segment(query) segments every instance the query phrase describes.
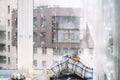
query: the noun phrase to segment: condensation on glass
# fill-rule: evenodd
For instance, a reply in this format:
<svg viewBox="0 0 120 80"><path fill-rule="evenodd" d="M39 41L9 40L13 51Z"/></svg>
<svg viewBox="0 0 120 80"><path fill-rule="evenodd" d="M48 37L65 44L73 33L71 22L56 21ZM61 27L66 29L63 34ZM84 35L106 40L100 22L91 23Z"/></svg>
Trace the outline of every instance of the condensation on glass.
<svg viewBox="0 0 120 80"><path fill-rule="evenodd" d="M37 48L37 53L33 55L35 60L38 62L37 66L34 66L34 69L47 69L57 62L58 64L61 59L63 58L60 58L64 55L69 54L67 55L78 54L80 57L80 61L85 65L89 67L92 67L94 72L94 76L93 76L95 80L102 80L115 79L115 75L116 73L114 65L115 57L116 53L115 51L116 49L114 43L114 37L115 17L115 12L114 1L112 0L104 0L100 1L96 0L97 1L79 0L74 1L72 0L65 0L67 1L60 0L48 1L38 0L34 0L34 3L33 16L37 19L33 20L33 23L38 25L33 27L33 33L37 32L37 39L34 43L34 44ZM46 66L44 68L43 64L45 60L45 62ZM101 64L103 65L101 67L100 63ZM100 59L104 58L103 59L103 60Z"/></svg>

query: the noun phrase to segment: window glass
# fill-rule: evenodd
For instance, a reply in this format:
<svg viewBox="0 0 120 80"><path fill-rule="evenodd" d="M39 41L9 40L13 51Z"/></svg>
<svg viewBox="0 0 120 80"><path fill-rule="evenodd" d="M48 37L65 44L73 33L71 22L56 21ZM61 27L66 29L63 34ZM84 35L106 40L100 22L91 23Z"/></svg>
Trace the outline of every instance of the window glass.
<svg viewBox="0 0 120 80"><path fill-rule="evenodd" d="M36 27L38 26L37 17L33 17L33 26Z"/></svg>
<svg viewBox="0 0 120 80"><path fill-rule="evenodd" d="M69 16L52 16L52 24L55 29L55 27L64 28L69 28L67 29L74 28L79 28L80 26L80 17L75 16L71 16L67 15Z"/></svg>
<svg viewBox="0 0 120 80"><path fill-rule="evenodd" d="M45 41L46 39L46 32L41 32L40 35L41 41Z"/></svg>
<svg viewBox="0 0 120 80"><path fill-rule="evenodd" d="M53 41L56 42L80 42L80 37L79 30L58 30L56 34L56 32L53 32Z"/></svg>
<svg viewBox="0 0 120 80"><path fill-rule="evenodd" d="M112 35L116 32L115 25L115 14L114 9L115 9L113 0L104 0L100 1L100 0L93 1L85 0L86 1L79 0L73 1L75 0L54 0L50 1L46 0L34 0L34 3L33 16L37 18L37 22L38 26L37 28L33 28L33 31L39 34L37 40L37 50L38 48L37 53L39 54L34 54L33 57L35 61L37 58L39 67L35 67L35 69L45 69L43 68L49 69L49 68L54 66L55 63L59 63L60 60L64 60L61 58L65 55L68 55L73 56L73 54L80 58L78 62L79 64L79 61L88 67L95 68L98 72L98 74L100 70L105 72L102 72L106 74L108 72L104 70L106 70L110 71L110 70L106 69L106 68L110 67L111 71L110 74L111 73L114 72L114 66L113 68L114 63L115 53L114 55L115 48L114 43L114 35ZM96 79L103 80L104 78L99 76L105 75L101 73L102 74L98 75ZM100 57L104 58L102 61ZM103 66L99 65L103 63ZM112 64L112 67L108 65ZM94 59L95 61L97 63L94 63ZM35 22L35 21L36 20L32 21ZM110 62L110 64L107 63ZM77 64L78 63L74 64L77 65Z"/></svg>
<svg viewBox="0 0 120 80"><path fill-rule="evenodd" d="M10 52L10 45L8 45L8 52Z"/></svg>
<svg viewBox="0 0 120 80"><path fill-rule="evenodd" d="M119 61L120 57L119 50L120 52L119 39L119 35L120 33L119 28L120 24L119 23L120 19L119 15L120 11L119 1L111 0L32 0L28 0L30 1L24 0L0 0L0 57L0 80L4 80L3 77L10 77L6 80L10 80L11 75L15 73L23 73L30 78L34 76L38 75L44 71L50 69L56 64L60 65L60 60L64 60L62 56L66 57L65 55L69 55L68 57L70 58L67 62L67 68L69 72L79 72L76 74L85 78L85 80L88 75L87 67L94 71L92 74L92 79L95 78L95 80L102 80L106 79L111 80L119 80L119 70L118 68L120 63ZM54 73L54 77L58 78L62 76L61 66L58 68L54 68L60 72ZM84 68L82 68L82 72L85 72L85 74L79 73L80 63L84 64ZM68 63L70 59L75 63ZM72 64L74 69L70 69ZM72 80L71 76L67 78ZM37 79L41 78L40 75ZM78 59L77 61L74 59ZM76 56L73 55L78 55Z"/></svg>
<svg viewBox="0 0 120 80"><path fill-rule="evenodd" d="M8 5L8 15L10 12L10 5Z"/></svg>
<svg viewBox="0 0 120 80"><path fill-rule="evenodd" d="M3 43L6 38L6 32L4 31L0 31L0 38L1 36L0 41L2 42L3 40Z"/></svg>
<svg viewBox="0 0 120 80"><path fill-rule="evenodd" d="M47 48L46 47L42 47L42 53L45 54L47 53Z"/></svg>
<svg viewBox="0 0 120 80"><path fill-rule="evenodd" d="M5 64L6 62L6 56L0 56L0 62L1 64Z"/></svg>
<svg viewBox="0 0 120 80"><path fill-rule="evenodd" d="M36 42L37 42L37 36L38 36L36 32L33 32L33 41Z"/></svg>
<svg viewBox="0 0 120 80"><path fill-rule="evenodd" d="M8 57L8 64L10 64L10 57Z"/></svg>
<svg viewBox="0 0 120 80"><path fill-rule="evenodd" d="M46 18L42 16L41 19L41 27L45 27L46 25Z"/></svg>
<svg viewBox="0 0 120 80"><path fill-rule="evenodd" d="M85 21L83 21L84 16L82 14L85 12L82 12L82 10L80 6L74 7L68 4L65 4L63 7L63 4L56 1L51 1L49 2L41 0L40 1L36 0L34 0L34 4L33 15L34 16L33 21L33 25L35 21L36 23L36 18L37 20L38 27L34 28L33 27L33 32L36 32L34 33L39 34L37 40L37 44L35 44L33 45L37 47L37 53L39 54L34 54L33 60L37 60L39 67L35 67L35 69L44 69L43 64L47 65L45 67L45 68L49 68L49 67L53 66L54 61L59 61L63 55L71 54L73 53L77 54L82 54L87 53L80 50L83 49L83 50L87 48L89 49L91 43L91 51L93 50L94 45L92 45L93 43L92 39L90 39L91 35L89 31L90 30L86 28L87 26L87 22ZM35 56L39 56L40 59L39 59ZM35 39L35 35L33 35L34 40ZM51 58L50 60L47 58ZM74 5L76 3L75 1ZM42 65L40 64L41 62L42 64ZM89 38L89 42L88 40ZM93 55L92 53L91 55ZM78 55L80 56L82 55ZM44 55L45 54L47 55Z"/></svg>
<svg viewBox="0 0 120 80"><path fill-rule="evenodd" d="M34 54L37 53L37 48L34 44L33 48L33 52Z"/></svg>
<svg viewBox="0 0 120 80"><path fill-rule="evenodd" d="M8 28L10 25L10 19L8 19Z"/></svg>
<svg viewBox="0 0 120 80"><path fill-rule="evenodd" d="M44 59L42 62L42 67L45 68L46 68L46 61Z"/></svg>
<svg viewBox="0 0 120 80"><path fill-rule="evenodd" d="M10 32L8 32L8 40L10 40Z"/></svg>
<svg viewBox="0 0 120 80"><path fill-rule="evenodd" d="M34 66L37 67L37 60L34 60L33 63Z"/></svg>

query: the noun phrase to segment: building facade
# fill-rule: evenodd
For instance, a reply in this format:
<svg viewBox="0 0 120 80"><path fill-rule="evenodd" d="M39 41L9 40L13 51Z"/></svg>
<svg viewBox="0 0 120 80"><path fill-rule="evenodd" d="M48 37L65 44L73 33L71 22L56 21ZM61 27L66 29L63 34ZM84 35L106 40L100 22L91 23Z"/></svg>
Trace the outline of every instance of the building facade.
<svg viewBox="0 0 120 80"><path fill-rule="evenodd" d="M83 15L82 14L82 10L78 8L67 8L53 7L45 6L41 6L39 7L34 9L33 18L33 60L33 65L34 69L39 69L48 68L50 67L61 59L61 56L65 54L70 54L75 53L80 54L84 52L85 50L92 53L93 47L93 42L89 32L89 29L87 25L82 28L83 26L81 28L82 23L81 19ZM15 9L12 13L13 13L12 17L13 21L15 18L16 21L14 21L12 23L12 45L14 46L18 46L17 45L17 14ZM17 47L16 47L16 49L17 51Z"/></svg>
<svg viewBox="0 0 120 80"><path fill-rule="evenodd" d="M88 29L87 23L83 23L83 13L82 9L78 8L73 8L53 7L45 6L42 6L35 8L33 14L33 58L33 65L34 69L39 69L48 68L60 60L62 55L66 54L70 54L75 53L80 54L84 52L85 51L92 53L93 47L93 42ZM17 47L18 42L17 44L18 27L18 20L17 1L13 1L9 2L9 0L6 4L6 0L1 0L0 3L2 5L6 5L3 7L1 7L2 12L0 14L0 68L3 69L17 69L17 60L18 58ZM83 24L86 24L84 27Z"/></svg>
<svg viewBox="0 0 120 80"><path fill-rule="evenodd" d="M2 5L0 8L1 12L0 13L0 68L3 69L16 69L16 50L14 51L13 49L16 47L12 46L12 37L11 39L12 35L12 29L11 31L12 27L12 22L11 24L12 20L12 10L17 8L15 4L18 2L13 0L9 1L5 0L0 0L0 5Z"/></svg>

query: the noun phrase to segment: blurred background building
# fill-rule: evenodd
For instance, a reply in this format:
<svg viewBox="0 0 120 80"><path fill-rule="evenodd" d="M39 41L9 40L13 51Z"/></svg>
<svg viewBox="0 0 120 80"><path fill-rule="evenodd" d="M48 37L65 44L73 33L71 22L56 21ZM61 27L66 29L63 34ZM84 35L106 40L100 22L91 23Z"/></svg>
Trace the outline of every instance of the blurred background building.
<svg viewBox="0 0 120 80"><path fill-rule="evenodd" d="M16 63L17 63L16 59L17 61L16 57L17 53L16 55L16 50L13 49L16 47L12 46L12 37L11 39L12 35L12 20L13 22L12 15L12 10L17 8L17 4L16 6L17 1L13 0L8 1L6 0L0 0L0 6L1 4L0 11L1 9L0 14L0 68L7 69L16 69Z"/></svg>
<svg viewBox="0 0 120 80"><path fill-rule="evenodd" d="M89 52L92 56L93 46L94 46L93 43L92 39L90 35L87 23L86 24L85 28L79 27L83 24L81 22L82 14L82 10L78 8L69 8L53 7L45 6L41 6L39 7L34 9L33 26L33 59L34 57L33 64L35 69L42 69L51 67L54 64L60 60L62 55L66 54L70 54L74 53L79 54L86 53L85 50ZM13 46L17 46L17 22L15 21L13 21L12 30L12 44ZM12 19L15 20L17 20L17 13L16 9L13 13ZM16 48L17 50L17 47Z"/></svg>
<svg viewBox="0 0 120 80"><path fill-rule="evenodd" d="M93 1L87 0L76 0L76 2L72 0L61 1L56 0L52 1L42 1L34 0L33 19L33 68L38 70L40 69L47 68L54 64L60 59L61 59L61 56L67 53L77 53L81 56L81 61L86 65L94 67L94 74L95 80L119 80L119 47L119 22L120 18L119 13L120 9L119 4L119 0L91 0ZM1 4L0 11L0 68L5 69L17 69L17 60L19 56L17 56L17 52L18 46L17 47L18 31L18 17L17 0L0 0L0 6ZM80 6L79 6L76 4L80 4ZM57 5L58 6L53 6L53 5Z"/></svg>

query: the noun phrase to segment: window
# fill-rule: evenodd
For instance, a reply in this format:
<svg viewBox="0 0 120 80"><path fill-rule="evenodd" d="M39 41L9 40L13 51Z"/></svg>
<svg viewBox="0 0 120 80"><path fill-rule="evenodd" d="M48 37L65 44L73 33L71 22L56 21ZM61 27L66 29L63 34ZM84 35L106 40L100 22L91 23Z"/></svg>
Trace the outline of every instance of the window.
<svg viewBox="0 0 120 80"><path fill-rule="evenodd" d="M46 39L46 32L41 32L40 37L41 37L41 41L45 41Z"/></svg>
<svg viewBox="0 0 120 80"><path fill-rule="evenodd" d="M64 53L64 49L63 48L59 48L59 55L61 55L61 57Z"/></svg>
<svg viewBox="0 0 120 80"><path fill-rule="evenodd" d="M64 54L64 49L62 48L53 48L53 55L59 55L60 56Z"/></svg>
<svg viewBox="0 0 120 80"><path fill-rule="evenodd" d="M33 64L36 68L37 66L37 60L33 60Z"/></svg>
<svg viewBox="0 0 120 80"><path fill-rule="evenodd" d="M6 39L6 35L5 32L7 31L0 31L0 41L1 41Z"/></svg>
<svg viewBox="0 0 120 80"><path fill-rule="evenodd" d="M57 48L53 48L53 55L57 55L59 53Z"/></svg>
<svg viewBox="0 0 120 80"><path fill-rule="evenodd" d="M46 61L44 59L42 62L42 65L45 69L46 67Z"/></svg>
<svg viewBox="0 0 120 80"><path fill-rule="evenodd" d="M79 49L77 48L73 48L72 47L71 52L77 54L79 53Z"/></svg>
<svg viewBox="0 0 120 80"><path fill-rule="evenodd" d="M56 42L80 42L80 39L79 30L57 30L59 31L55 33L54 31L53 34L53 41Z"/></svg>
<svg viewBox="0 0 120 80"><path fill-rule="evenodd" d="M37 21L37 17L34 17L33 19L33 23L34 27L37 27L38 23Z"/></svg>
<svg viewBox="0 0 120 80"><path fill-rule="evenodd" d="M8 57L8 64L10 64L10 57Z"/></svg>
<svg viewBox="0 0 120 80"><path fill-rule="evenodd" d="M33 46L33 53L37 53L37 47L35 46Z"/></svg>
<svg viewBox="0 0 120 80"><path fill-rule="evenodd" d="M0 56L0 63L6 63L6 56Z"/></svg>
<svg viewBox="0 0 120 80"><path fill-rule="evenodd" d="M6 51L5 44L0 44L0 52L2 52Z"/></svg>
<svg viewBox="0 0 120 80"><path fill-rule="evenodd" d="M45 27L46 25L46 19L47 18L43 17L41 19L41 27Z"/></svg>
<svg viewBox="0 0 120 80"><path fill-rule="evenodd" d="M8 52L10 52L10 45L8 45Z"/></svg>
<svg viewBox="0 0 120 80"><path fill-rule="evenodd" d="M46 47L42 47L42 53L45 54L47 53L47 48Z"/></svg>
<svg viewBox="0 0 120 80"><path fill-rule="evenodd" d="M71 53L73 53L78 54L79 48L70 48L72 49L64 48L53 48L53 55L60 55L60 56L64 54Z"/></svg>
<svg viewBox="0 0 120 80"><path fill-rule="evenodd" d="M8 19L8 28L10 25L10 19Z"/></svg>
<svg viewBox="0 0 120 80"><path fill-rule="evenodd" d="M52 26L53 28L57 28L59 24L58 22L58 18L55 16L53 16L52 19Z"/></svg>
<svg viewBox="0 0 120 80"><path fill-rule="evenodd" d="M37 33L35 32L33 32L33 41L36 42L37 40Z"/></svg>
<svg viewBox="0 0 120 80"><path fill-rule="evenodd" d="M10 12L10 5L8 5L8 15Z"/></svg>
<svg viewBox="0 0 120 80"><path fill-rule="evenodd" d="M66 28L73 28L71 29L75 28L79 28L80 24L80 17L76 16L52 16L52 25L53 27Z"/></svg>
<svg viewBox="0 0 120 80"><path fill-rule="evenodd" d="M10 40L10 32L8 32L8 40Z"/></svg>
<svg viewBox="0 0 120 80"><path fill-rule="evenodd" d="M69 52L68 49L69 48L64 48L64 52L65 54Z"/></svg>

